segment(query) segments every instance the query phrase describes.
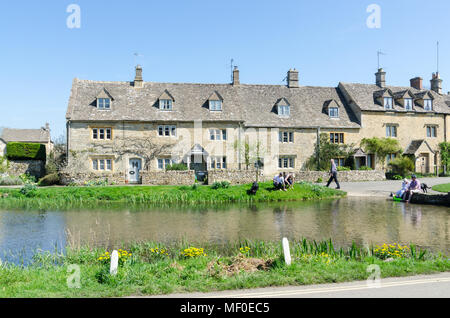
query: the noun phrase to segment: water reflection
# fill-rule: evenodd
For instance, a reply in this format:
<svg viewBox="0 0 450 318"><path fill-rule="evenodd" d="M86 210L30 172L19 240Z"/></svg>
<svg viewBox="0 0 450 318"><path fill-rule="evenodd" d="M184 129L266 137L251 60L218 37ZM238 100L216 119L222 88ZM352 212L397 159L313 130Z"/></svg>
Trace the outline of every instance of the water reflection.
<svg viewBox="0 0 450 318"><path fill-rule="evenodd" d="M150 208L141 206L132 208L124 206L106 210L55 212L0 212L0 257L6 251L20 251L25 249L24 257L29 257L34 249L39 248L53 251L55 243L61 246L66 244L79 245L88 244L112 247L133 241L151 240L161 242L170 242L183 239L192 242L212 242L221 244L245 239L258 240L279 240L284 236L293 239L305 238L319 240L332 238L337 246L348 246L354 241L359 244L377 244L387 242L411 243L449 253L450 249L449 228L450 213L447 207L407 205L386 200L363 198L345 198L345 199L310 202L296 202L264 204L206 207L202 206L173 208L169 207Z"/></svg>

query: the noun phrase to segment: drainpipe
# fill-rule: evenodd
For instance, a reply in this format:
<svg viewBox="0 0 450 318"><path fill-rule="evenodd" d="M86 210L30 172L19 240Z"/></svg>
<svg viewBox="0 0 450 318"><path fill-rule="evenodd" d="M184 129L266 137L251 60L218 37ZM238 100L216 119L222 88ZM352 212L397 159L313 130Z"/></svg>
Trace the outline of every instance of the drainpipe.
<svg viewBox="0 0 450 318"><path fill-rule="evenodd" d="M320 126L318 126L317 129L317 170L320 171L320 155L319 157L320 149Z"/></svg>
<svg viewBox="0 0 450 318"><path fill-rule="evenodd" d="M241 136L242 122L239 123L238 138L238 169L241 170Z"/></svg>

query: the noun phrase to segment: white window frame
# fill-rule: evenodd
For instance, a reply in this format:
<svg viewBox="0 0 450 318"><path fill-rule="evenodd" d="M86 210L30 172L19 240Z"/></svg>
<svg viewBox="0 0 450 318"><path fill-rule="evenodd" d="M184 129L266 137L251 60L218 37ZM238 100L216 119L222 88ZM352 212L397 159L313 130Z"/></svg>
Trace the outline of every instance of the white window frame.
<svg viewBox="0 0 450 318"><path fill-rule="evenodd" d="M210 136L210 140L213 141L226 141L227 139L227 134L226 129L211 129L209 130Z"/></svg>
<svg viewBox="0 0 450 318"><path fill-rule="evenodd" d="M97 98L97 108L103 110L107 110L111 109L111 99L109 98Z"/></svg>
<svg viewBox="0 0 450 318"><path fill-rule="evenodd" d="M386 127L386 137L389 138L397 138L398 136L398 132L397 125L393 125L387 124Z"/></svg>
<svg viewBox="0 0 450 318"><path fill-rule="evenodd" d="M384 108L387 110L393 110L394 106L393 102L393 98L391 97L385 97L383 98L384 102Z"/></svg>
<svg viewBox="0 0 450 318"><path fill-rule="evenodd" d="M281 117L289 117L290 115L290 105L284 104L286 105L278 105L278 115Z"/></svg>
<svg viewBox="0 0 450 318"><path fill-rule="evenodd" d="M413 98L405 98L404 100L404 104L405 110L413 110L413 100L414 102Z"/></svg>
<svg viewBox="0 0 450 318"><path fill-rule="evenodd" d="M332 118L339 118L339 108L337 107L330 107L329 110L329 117Z"/></svg>
<svg viewBox="0 0 450 318"><path fill-rule="evenodd" d="M279 134L279 142L282 143L294 143L294 132L292 131L280 131Z"/></svg>
<svg viewBox="0 0 450 318"><path fill-rule="evenodd" d="M433 100L431 99L424 99L424 109L427 111L432 111L433 109Z"/></svg>
<svg viewBox="0 0 450 318"><path fill-rule="evenodd" d="M295 157L293 156L279 156L278 161L278 168L281 169L295 169Z"/></svg>
<svg viewBox="0 0 450 318"><path fill-rule="evenodd" d="M98 127L94 128L92 128L92 139L95 140L112 140L112 128ZM103 136L103 138L100 137ZM108 137L109 134L109 139Z"/></svg>
<svg viewBox="0 0 450 318"><path fill-rule="evenodd" d="M177 135L177 126L175 125L159 125L158 128L158 136L161 137L176 137Z"/></svg>
<svg viewBox="0 0 450 318"><path fill-rule="evenodd" d="M212 111L222 111L223 107L222 107L223 105L221 104L223 104L221 100L209 100L209 110Z"/></svg>
<svg viewBox="0 0 450 318"><path fill-rule="evenodd" d="M226 156L211 156L209 159L209 165L210 169L215 170L223 170L227 169L227 163Z"/></svg>
<svg viewBox="0 0 450 318"><path fill-rule="evenodd" d="M173 110L173 101L170 99L160 99L159 102L159 109L165 111L169 111Z"/></svg>
<svg viewBox="0 0 450 318"><path fill-rule="evenodd" d="M91 166L93 171L113 171L113 159L109 158L94 158L96 159L92 159L92 164Z"/></svg>
<svg viewBox="0 0 450 318"><path fill-rule="evenodd" d="M166 170L168 166L170 166L174 164L174 161L172 159L168 158L157 158L157 169L160 170Z"/></svg>

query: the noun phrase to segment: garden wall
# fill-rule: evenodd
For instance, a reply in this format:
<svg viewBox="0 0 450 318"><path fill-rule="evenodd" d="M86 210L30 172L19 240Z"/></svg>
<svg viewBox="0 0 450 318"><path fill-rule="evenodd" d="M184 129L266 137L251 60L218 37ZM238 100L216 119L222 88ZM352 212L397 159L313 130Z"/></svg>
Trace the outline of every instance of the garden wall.
<svg viewBox="0 0 450 318"><path fill-rule="evenodd" d="M416 193L415 195L414 193L411 199L411 203L420 204L424 204L437 205L446 206L450 207L450 193L446 194L429 195L429 194Z"/></svg>
<svg viewBox="0 0 450 318"><path fill-rule="evenodd" d="M108 184L125 184L125 174L123 173L77 173L67 174L69 173L60 173L60 183L63 185L67 185L71 184L76 185L83 185L87 182L92 181L103 181L106 179L108 180Z"/></svg>
<svg viewBox="0 0 450 318"><path fill-rule="evenodd" d="M246 184L253 183L256 178L256 170L212 170L208 172L208 184L212 185L215 182L227 181L233 184ZM264 180L264 176L261 170L259 180L260 181Z"/></svg>
<svg viewBox="0 0 450 318"><path fill-rule="evenodd" d="M41 160L8 160L9 163L8 174L14 176L19 176L23 174L28 174L37 178L38 179L45 175L45 162Z"/></svg>
<svg viewBox="0 0 450 318"><path fill-rule="evenodd" d="M142 184L147 185L190 185L194 184L195 180L195 171L191 170L187 171L141 171L142 180Z"/></svg>
<svg viewBox="0 0 450 318"><path fill-rule="evenodd" d="M350 171L338 171L338 180L341 182L372 181L381 181L386 180L385 172L381 170L354 170ZM329 172L319 171L300 171L295 173L296 177L296 182L302 181L315 182L320 178L321 178L323 182L327 182L330 176Z"/></svg>

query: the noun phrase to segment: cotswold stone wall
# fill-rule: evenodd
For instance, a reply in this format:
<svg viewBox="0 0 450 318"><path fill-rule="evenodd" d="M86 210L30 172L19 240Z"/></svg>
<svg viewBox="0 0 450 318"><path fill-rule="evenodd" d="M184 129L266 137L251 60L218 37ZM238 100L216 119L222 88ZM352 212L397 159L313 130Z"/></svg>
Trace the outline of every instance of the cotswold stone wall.
<svg viewBox="0 0 450 318"><path fill-rule="evenodd" d="M413 195L411 199L411 203L420 204L441 205L450 207L450 193L446 194L431 195L427 194L417 193Z"/></svg>
<svg viewBox="0 0 450 318"><path fill-rule="evenodd" d="M195 172L192 170L188 171L141 171L142 180L142 184L147 185L190 185L194 184L195 180Z"/></svg>
<svg viewBox="0 0 450 318"><path fill-rule="evenodd" d="M9 160L9 165L8 174L14 176L18 176L24 174L28 174L37 178L42 178L45 174L45 162L40 160Z"/></svg>
<svg viewBox="0 0 450 318"><path fill-rule="evenodd" d="M385 172L381 170L356 170L352 171L338 171L338 178L339 182L345 182L368 181L381 181L386 180ZM296 177L296 182L303 181L316 182L320 177L324 183L330 178L329 172L317 171L301 171L295 173Z"/></svg>
<svg viewBox="0 0 450 318"><path fill-rule="evenodd" d="M77 173L70 174L64 173L60 173L60 181L62 185L67 185L72 184L79 185L83 185L87 182L92 181L103 181L107 179L109 184L125 184L125 174L123 173Z"/></svg>
<svg viewBox="0 0 450 318"><path fill-rule="evenodd" d="M233 184L246 184L253 183L256 178L256 170L212 170L208 172L208 184L212 185L215 182L227 181ZM264 180L264 177L261 170L259 180L260 181Z"/></svg>

